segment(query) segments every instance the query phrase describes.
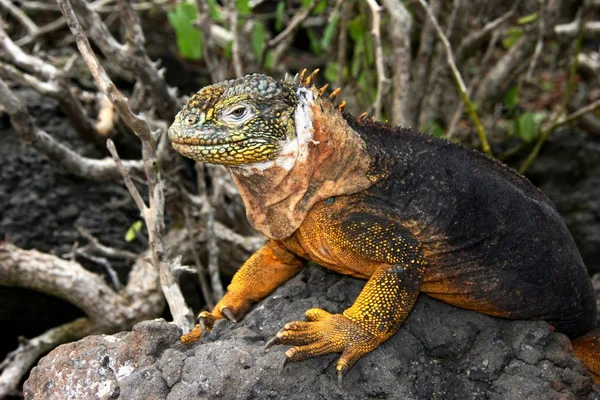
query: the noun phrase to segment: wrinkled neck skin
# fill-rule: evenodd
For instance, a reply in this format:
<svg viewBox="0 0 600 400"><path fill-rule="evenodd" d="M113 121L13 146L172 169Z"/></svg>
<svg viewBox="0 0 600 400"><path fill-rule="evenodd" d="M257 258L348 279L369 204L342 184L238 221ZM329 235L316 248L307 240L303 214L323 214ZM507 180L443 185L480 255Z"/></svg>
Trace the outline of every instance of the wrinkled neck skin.
<svg viewBox="0 0 600 400"><path fill-rule="evenodd" d="M288 142L275 160L239 167L229 168L245 204L248 219L252 226L270 239L281 240L292 236L302 223L314 204L333 196L348 195L363 191L376 182L373 177L369 178L368 173L371 162L367 153L365 144L358 134L350 128L339 111L327 100L316 97L314 92L301 86L298 90L299 101L295 112L296 138Z"/></svg>

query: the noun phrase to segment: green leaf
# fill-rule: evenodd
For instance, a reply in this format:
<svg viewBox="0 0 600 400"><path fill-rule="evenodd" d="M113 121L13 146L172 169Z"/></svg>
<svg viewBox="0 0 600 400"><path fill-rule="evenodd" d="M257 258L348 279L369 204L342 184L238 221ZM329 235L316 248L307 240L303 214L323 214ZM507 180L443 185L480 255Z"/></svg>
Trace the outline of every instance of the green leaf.
<svg viewBox="0 0 600 400"><path fill-rule="evenodd" d="M322 39L321 40L321 48L326 49L328 49L331 42L334 36L335 31L336 31L339 20L339 15L336 15L333 19L326 27L324 30Z"/></svg>
<svg viewBox="0 0 600 400"><path fill-rule="evenodd" d="M312 0L301 0L301 1L303 8L309 8L312 2Z"/></svg>
<svg viewBox="0 0 600 400"><path fill-rule="evenodd" d="M517 122L516 128L516 132L517 136L521 138L528 143L533 141L537 135L537 126L535 118L533 113L527 112L518 117Z"/></svg>
<svg viewBox="0 0 600 400"><path fill-rule="evenodd" d="M348 30L350 34L351 39L356 42L361 41L362 37L366 32L364 25L364 15L360 15L352 19L348 24Z"/></svg>
<svg viewBox="0 0 600 400"><path fill-rule="evenodd" d="M316 55L320 55L322 52L320 41L318 36L312 28L307 28L306 32L310 42L310 46L312 53Z"/></svg>
<svg viewBox="0 0 600 400"><path fill-rule="evenodd" d="M555 86L553 82L549 81L546 81L541 84L541 89L546 92L549 92L553 90Z"/></svg>
<svg viewBox="0 0 600 400"><path fill-rule="evenodd" d="M262 53L266 45L266 31L264 26L261 22L255 21L253 27L251 36L251 40L252 48L256 57L259 58L262 56Z"/></svg>
<svg viewBox="0 0 600 400"><path fill-rule="evenodd" d="M507 31L507 36L502 40L502 44L505 49L508 49L513 45L523 36L524 32L522 28L516 27L512 27L514 28L509 28Z"/></svg>
<svg viewBox="0 0 600 400"><path fill-rule="evenodd" d="M519 25L523 25L531 23L537 20L538 18L538 14L539 13L535 12L534 13L523 16L518 19L517 22Z"/></svg>
<svg viewBox="0 0 600 400"><path fill-rule="evenodd" d="M431 122L433 123L428 123L422 126L421 129L422 132L441 138L445 136L447 134L446 133L441 125L435 122Z"/></svg>
<svg viewBox="0 0 600 400"><path fill-rule="evenodd" d="M143 226L142 220L138 220L133 223L128 229L125 236L125 241L127 242L131 242L135 240L137 236L137 235L141 230Z"/></svg>
<svg viewBox="0 0 600 400"><path fill-rule="evenodd" d="M193 22L196 20L197 14L196 6L192 3L185 2L180 4L175 10L168 13L168 18L175 31L178 50L182 57L192 60L198 60L202 58L202 37L200 32L197 28L193 26Z"/></svg>
<svg viewBox="0 0 600 400"><path fill-rule="evenodd" d="M286 5L284 1L279 1L276 7L276 17L274 25L276 31L282 31L283 29L286 6Z"/></svg>
<svg viewBox="0 0 600 400"><path fill-rule="evenodd" d="M218 4L217 4L216 0L207 0L208 6L208 10L211 18L216 21L222 21L222 17L220 12L218 8Z"/></svg>
<svg viewBox="0 0 600 400"><path fill-rule="evenodd" d="M264 63L264 68L267 70L271 70L273 67L274 61L274 57L272 49L266 52Z"/></svg>
<svg viewBox="0 0 600 400"><path fill-rule="evenodd" d="M328 4L327 0L322 0L318 2L313 10L312 14L315 15L320 15L324 13L327 10Z"/></svg>
<svg viewBox="0 0 600 400"><path fill-rule="evenodd" d="M329 82L337 82L339 77L338 71L339 67L337 63L332 62L327 64L324 74L325 79Z"/></svg>
<svg viewBox="0 0 600 400"><path fill-rule="evenodd" d="M249 0L236 0L236 8L240 16L245 16L249 14L251 10L250 3L249 5Z"/></svg>
<svg viewBox="0 0 600 400"><path fill-rule="evenodd" d="M515 85L509 89L504 95L502 99L502 102L505 108L509 110L513 110L518 104L519 100L519 85Z"/></svg>

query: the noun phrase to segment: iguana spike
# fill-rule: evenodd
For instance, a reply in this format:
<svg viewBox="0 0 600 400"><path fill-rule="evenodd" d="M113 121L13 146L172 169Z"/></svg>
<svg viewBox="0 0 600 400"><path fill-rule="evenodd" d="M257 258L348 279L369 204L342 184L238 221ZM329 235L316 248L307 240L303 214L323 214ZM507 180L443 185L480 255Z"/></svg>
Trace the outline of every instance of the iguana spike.
<svg viewBox="0 0 600 400"><path fill-rule="evenodd" d="M342 101L338 106L338 110L342 111L346 105L346 101Z"/></svg>
<svg viewBox="0 0 600 400"><path fill-rule="evenodd" d="M300 83L304 83L304 78L307 70L305 67L300 73L299 77L299 81Z"/></svg>
<svg viewBox="0 0 600 400"><path fill-rule="evenodd" d="M309 86L313 81L316 76L320 70L320 69L316 68L304 81L305 86Z"/></svg>
<svg viewBox="0 0 600 400"><path fill-rule="evenodd" d="M329 85L330 84L326 84L318 90L319 94L319 96L322 96L325 92L327 88Z"/></svg>
<svg viewBox="0 0 600 400"><path fill-rule="evenodd" d="M288 82L290 81L290 77L288 73L286 72L284 75L284 79L283 77L284 82Z"/></svg>
<svg viewBox="0 0 600 400"><path fill-rule="evenodd" d="M332 100L333 101L337 96L341 90L341 88L337 88L329 95L328 99Z"/></svg>
<svg viewBox="0 0 600 400"><path fill-rule="evenodd" d="M363 112L363 113L359 115L357 119L359 123L360 122L364 122L363 121L368 115L368 113L367 112Z"/></svg>

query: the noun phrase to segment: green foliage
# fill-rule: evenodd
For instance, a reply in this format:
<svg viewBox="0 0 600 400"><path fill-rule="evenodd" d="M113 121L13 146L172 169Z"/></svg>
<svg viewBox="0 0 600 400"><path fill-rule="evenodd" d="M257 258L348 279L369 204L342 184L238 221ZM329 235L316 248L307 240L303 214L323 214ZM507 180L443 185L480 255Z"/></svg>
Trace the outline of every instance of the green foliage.
<svg viewBox="0 0 600 400"><path fill-rule="evenodd" d="M264 26L260 21L255 21L253 26L251 38L251 42L252 48L257 59L260 59L264 50L266 46L266 31Z"/></svg>
<svg viewBox="0 0 600 400"><path fill-rule="evenodd" d="M322 49L328 49L337 30L337 26L339 22L339 15L336 15L332 20L326 27L324 30L322 39L320 44Z"/></svg>
<svg viewBox="0 0 600 400"><path fill-rule="evenodd" d="M421 127L421 131L439 138L442 138L446 136L446 133L442 126L436 122L432 122L426 124Z"/></svg>
<svg viewBox="0 0 600 400"><path fill-rule="evenodd" d="M189 2L185 2L180 4L172 11L168 13L168 19L175 31L178 49L181 56L187 59L194 60L198 60L202 58L203 43L201 35L199 31L193 24L197 17L197 10L195 4Z"/></svg>
<svg viewBox="0 0 600 400"><path fill-rule="evenodd" d="M286 5L284 1L279 1L276 7L275 23L274 24L275 30L278 32L283 30L284 21L285 15Z"/></svg>
<svg viewBox="0 0 600 400"><path fill-rule="evenodd" d="M502 102L504 106L507 110L511 111L515 109L519 102L519 85L515 85L509 89L505 94L503 97Z"/></svg>
<svg viewBox="0 0 600 400"><path fill-rule="evenodd" d="M212 19L218 22L219 22L223 21L222 16L218 8L218 4L217 4L216 0L207 0L209 14L211 18Z"/></svg>
<svg viewBox="0 0 600 400"><path fill-rule="evenodd" d="M514 45L524 34L524 32L522 28L518 27L512 27L507 30L507 34L505 38L502 39L502 44L505 49L508 49Z"/></svg>
<svg viewBox="0 0 600 400"><path fill-rule="evenodd" d="M143 225L142 221L138 220L133 223L128 229L126 233L124 238L126 242L131 242L135 240L138 234L141 230L143 226Z"/></svg>
<svg viewBox="0 0 600 400"><path fill-rule="evenodd" d="M248 0L236 0L236 9L238 12L239 16L243 16L242 17L246 16L251 13L251 8Z"/></svg>
<svg viewBox="0 0 600 400"><path fill-rule="evenodd" d="M538 14L539 13L535 12L534 13L523 16L518 19L517 22L520 25L525 25L533 22L537 20L538 18Z"/></svg>
<svg viewBox="0 0 600 400"><path fill-rule="evenodd" d="M337 82L339 77L339 66L337 63L331 62L332 63L328 63L324 72L325 79L330 82Z"/></svg>

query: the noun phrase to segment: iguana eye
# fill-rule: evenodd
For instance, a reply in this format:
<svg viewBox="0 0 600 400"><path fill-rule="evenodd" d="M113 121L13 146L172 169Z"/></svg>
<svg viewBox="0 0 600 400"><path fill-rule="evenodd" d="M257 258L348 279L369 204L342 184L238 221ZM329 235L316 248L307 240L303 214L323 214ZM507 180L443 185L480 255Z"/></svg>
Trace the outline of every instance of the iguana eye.
<svg viewBox="0 0 600 400"><path fill-rule="evenodd" d="M238 123L243 122L249 118L252 114L252 110L250 106L246 105L238 105L225 112L222 118L225 122L229 122Z"/></svg>

